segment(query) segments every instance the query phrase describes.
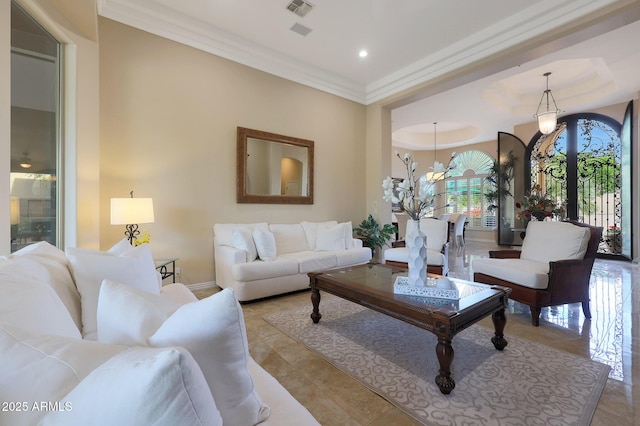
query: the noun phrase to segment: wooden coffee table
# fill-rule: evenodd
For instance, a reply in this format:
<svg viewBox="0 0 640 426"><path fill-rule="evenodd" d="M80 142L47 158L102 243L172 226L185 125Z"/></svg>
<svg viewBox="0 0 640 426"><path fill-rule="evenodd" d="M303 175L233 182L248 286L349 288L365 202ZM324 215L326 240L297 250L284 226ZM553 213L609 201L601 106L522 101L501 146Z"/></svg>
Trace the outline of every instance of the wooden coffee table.
<svg viewBox="0 0 640 426"><path fill-rule="evenodd" d="M320 290L327 292L429 331L437 336L438 342L435 349L439 363L439 373L434 380L443 394L449 394L455 387L455 382L451 375L450 369L454 354L451 342L456 334L491 314L496 333L491 340L496 350L503 350L507 345L503 332L506 324L505 309L510 291L509 288L488 285L451 278L460 292L460 300L441 299L394 294L393 287L396 276L407 275L405 270L382 265L367 264L358 266L310 274L311 299L313 307L311 318L317 324L322 316L319 309L321 299Z"/></svg>

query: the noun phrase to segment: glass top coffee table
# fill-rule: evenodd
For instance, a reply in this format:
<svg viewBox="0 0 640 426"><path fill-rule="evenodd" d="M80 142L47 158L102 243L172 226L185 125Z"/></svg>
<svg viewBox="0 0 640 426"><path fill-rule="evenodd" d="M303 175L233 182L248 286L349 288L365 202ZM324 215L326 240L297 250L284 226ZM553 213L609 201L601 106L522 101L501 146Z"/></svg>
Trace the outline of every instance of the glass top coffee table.
<svg viewBox="0 0 640 426"><path fill-rule="evenodd" d="M429 331L437 336L436 354L439 362L439 373L434 380L443 394L448 394L455 388L455 382L451 375L450 367L455 353L450 343L456 334L491 314L496 333L491 340L496 349L503 350L507 345L503 332L506 324L505 309L511 289L450 278L459 292L460 299L447 299L398 294L394 294L394 283L397 276L407 276L405 270L382 265L369 264L317 273L310 273L311 300L313 307L311 318L317 324L322 316L319 309L321 299L320 290L327 292Z"/></svg>

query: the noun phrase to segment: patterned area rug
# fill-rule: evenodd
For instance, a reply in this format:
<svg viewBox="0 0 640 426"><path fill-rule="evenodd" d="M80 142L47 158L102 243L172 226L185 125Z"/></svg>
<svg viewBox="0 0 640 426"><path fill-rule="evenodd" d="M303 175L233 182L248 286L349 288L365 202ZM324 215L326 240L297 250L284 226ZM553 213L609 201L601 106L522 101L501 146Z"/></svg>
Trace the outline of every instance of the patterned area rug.
<svg viewBox="0 0 640 426"><path fill-rule="evenodd" d="M266 316L265 320L281 331L319 354L328 361L425 425L589 425L609 374L609 366L509 335L507 326L506 335L508 346L501 352L496 350L490 341L493 331L481 326L473 326L457 335L453 340L454 356L452 371L457 386L449 396L442 395L434 382L439 368L435 352L437 340L431 333L350 302L323 293L319 311L324 315L317 325L310 320L311 305Z"/></svg>

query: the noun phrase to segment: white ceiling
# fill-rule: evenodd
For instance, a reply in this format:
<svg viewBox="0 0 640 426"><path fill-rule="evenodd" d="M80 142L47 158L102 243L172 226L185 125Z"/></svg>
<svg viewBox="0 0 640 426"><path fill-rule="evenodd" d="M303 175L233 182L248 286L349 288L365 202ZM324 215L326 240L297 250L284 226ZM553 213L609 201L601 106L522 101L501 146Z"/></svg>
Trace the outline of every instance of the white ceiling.
<svg viewBox="0 0 640 426"><path fill-rule="evenodd" d="M549 85L563 114L631 100L637 97L640 86L640 51L637 47L640 34L640 1L633 0L310 0L314 7L305 17L300 17L285 8L291 0L98 0L100 15L235 61L360 103L368 104L390 98L422 84L428 88L423 94L414 93L410 103L399 98L392 113L394 145L414 149L433 149L433 122L438 122L437 138L438 147L494 140L498 131L511 131L515 124L532 121L545 85L544 72L551 71ZM311 30L305 37L289 29L297 23ZM500 57L489 66L474 67L490 56ZM600 22L581 25L596 13L603 15ZM360 49L367 49L369 54L365 59L358 56ZM623 13L614 9L630 5ZM527 49L512 49L530 43Z"/></svg>

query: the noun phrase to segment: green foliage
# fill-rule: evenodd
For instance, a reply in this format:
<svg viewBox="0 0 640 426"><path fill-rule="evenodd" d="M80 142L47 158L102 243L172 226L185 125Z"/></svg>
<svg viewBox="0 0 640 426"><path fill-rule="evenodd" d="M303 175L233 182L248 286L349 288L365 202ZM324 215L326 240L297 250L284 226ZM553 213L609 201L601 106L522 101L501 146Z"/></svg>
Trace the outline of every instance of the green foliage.
<svg viewBox="0 0 640 426"><path fill-rule="evenodd" d="M502 163L496 159L493 163L488 174L485 179L485 182L489 184L485 190L485 198L488 204L487 209L488 212L494 212L497 208L497 202L502 190L502 197L511 196L511 182L513 181L514 173L515 156L513 155L513 151L509 151Z"/></svg>
<svg viewBox="0 0 640 426"><path fill-rule="evenodd" d="M357 228L356 226L353 230L357 237L363 240L364 245L369 247L373 250L381 248L386 244L397 231L395 226L390 224L386 224L381 228L377 221L376 221L370 213L367 219L363 220Z"/></svg>

